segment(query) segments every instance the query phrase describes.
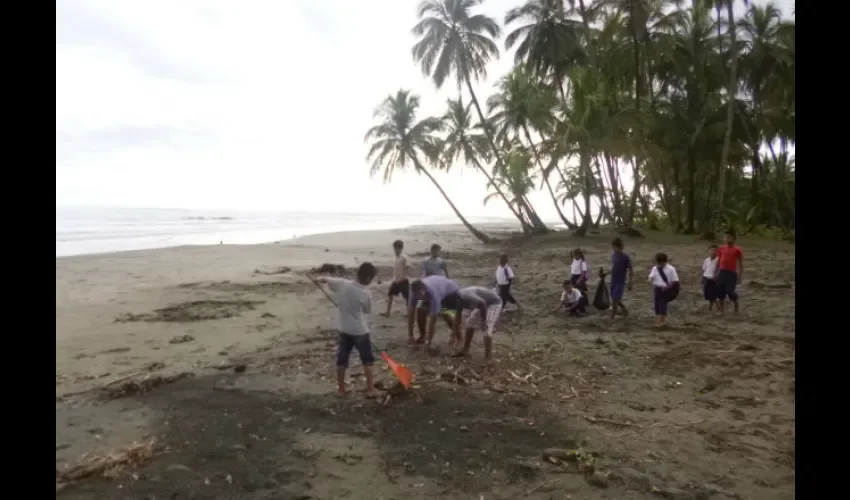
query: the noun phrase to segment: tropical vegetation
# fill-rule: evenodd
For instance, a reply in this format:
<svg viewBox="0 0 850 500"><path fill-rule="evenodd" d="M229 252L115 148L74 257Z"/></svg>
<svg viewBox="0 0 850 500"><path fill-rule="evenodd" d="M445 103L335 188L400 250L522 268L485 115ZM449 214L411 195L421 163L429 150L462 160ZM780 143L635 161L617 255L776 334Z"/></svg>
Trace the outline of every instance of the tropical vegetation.
<svg viewBox="0 0 850 500"><path fill-rule="evenodd" d="M795 23L772 4L752 5L742 0L745 16L735 18L735 0L527 0L497 20L480 13L482 0L425 0L419 5L412 58L438 88L449 82L458 88L458 98L449 100L443 117L418 117L419 97L403 89L388 96L376 110L376 125L366 133L373 174L381 173L387 182L395 169L411 168L431 181L464 224L481 241L490 239L462 215L430 172L467 166L485 175L489 193L483 203L504 203L527 234L550 232L528 197L537 189L544 189L563 224L580 236L603 223L630 230L637 226L711 235L721 227L735 227L740 233L766 231L793 238L795 223ZM486 77L487 64L500 56L500 44L515 54L513 70L501 77L489 96L476 95L474 84Z"/></svg>

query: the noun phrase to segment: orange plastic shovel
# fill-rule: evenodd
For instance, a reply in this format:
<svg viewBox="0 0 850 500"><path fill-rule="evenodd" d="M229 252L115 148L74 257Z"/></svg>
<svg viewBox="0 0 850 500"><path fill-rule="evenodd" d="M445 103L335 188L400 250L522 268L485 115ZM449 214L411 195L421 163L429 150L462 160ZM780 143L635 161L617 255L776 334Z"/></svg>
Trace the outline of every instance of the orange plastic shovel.
<svg viewBox="0 0 850 500"><path fill-rule="evenodd" d="M372 342L372 348L379 352L380 356L387 364L390 369L405 388L410 389L412 384L413 374L406 365L398 363L389 356L384 350L380 349ZM327 292L313 277L308 275L308 279L317 287L334 306L338 307L335 301Z"/></svg>

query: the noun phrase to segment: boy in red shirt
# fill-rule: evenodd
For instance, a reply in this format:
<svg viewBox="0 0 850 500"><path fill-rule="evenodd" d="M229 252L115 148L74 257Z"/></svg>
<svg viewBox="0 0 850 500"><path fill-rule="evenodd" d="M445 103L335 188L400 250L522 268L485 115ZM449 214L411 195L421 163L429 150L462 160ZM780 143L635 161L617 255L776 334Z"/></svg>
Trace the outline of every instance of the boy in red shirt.
<svg viewBox="0 0 850 500"><path fill-rule="evenodd" d="M738 295L736 292L736 285L741 282L743 270L743 253L740 247L735 244L735 234L730 230L725 233L725 244L720 246L717 250L718 262L715 280L717 284L717 295L719 310L722 314L724 310L724 304L727 296L733 304L735 313L739 311Z"/></svg>

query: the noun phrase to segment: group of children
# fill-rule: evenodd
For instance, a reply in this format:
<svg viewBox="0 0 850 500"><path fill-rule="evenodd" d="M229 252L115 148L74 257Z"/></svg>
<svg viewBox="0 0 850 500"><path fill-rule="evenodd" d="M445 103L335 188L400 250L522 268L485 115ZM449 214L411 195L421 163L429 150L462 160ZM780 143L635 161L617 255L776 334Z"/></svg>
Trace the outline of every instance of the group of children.
<svg viewBox="0 0 850 500"><path fill-rule="evenodd" d="M709 246L709 256L703 261L701 278L704 298L709 304L709 310L713 310L716 303L720 312L724 311L726 298L732 302L735 313L740 309L736 287L740 283L743 270L743 253L740 247L735 244L735 234L731 231L726 231L723 246L713 245ZM653 289L653 304L658 326L664 326L669 303L677 298L680 288L678 273L665 253L661 252L655 255L655 264L650 271L648 280ZM589 266L581 249L577 249L572 252L571 277L563 283L563 291L554 312L564 309L571 315L578 316L585 315L588 304L588 294L587 283L590 277ZM630 257L624 251L624 243L619 237L612 240L612 250L610 276L611 316L615 318L619 310L624 317L630 313L623 302L626 289L631 290L633 269Z"/></svg>
<svg viewBox="0 0 850 500"><path fill-rule="evenodd" d="M401 294L407 304L408 343L429 347L433 340L438 318L442 317L451 330L450 345L458 349L454 357L468 356L475 330L484 332L485 359L490 359L492 351L492 339L497 321L508 303L522 309L510 291L516 277L505 255L501 255L495 275L496 290L478 286L462 287L449 278L448 266L440 256L441 247L436 244L431 246L429 257L422 262L420 278L412 279L410 260L403 252L404 244L399 239L393 243L395 256L392 281L389 286L387 308L381 315L390 316L394 299ZM345 375L351 351L357 349L363 365L367 383L367 396L375 396L371 366L374 362L368 317L372 311L372 299L368 287L377 275L376 266L367 262L360 265L355 281L321 276L315 280L326 285L337 295L340 329L336 363L340 396L346 394ZM703 292L711 311L716 303L722 313L727 296L738 312L736 285L740 282L743 269L743 252L735 243L734 233L726 232L724 246L712 245L702 267ZM589 266L581 249L572 252L569 280L563 282L563 292L554 313L564 309L571 315L586 315L588 305L587 284L590 277ZM668 310L668 304L678 296L680 285L678 274L665 253L658 253L648 278L653 290L653 303L658 326L664 325ZM624 251L624 243L619 237L612 241L610 277L611 315L630 314L623 301L626 290L632 290L633 270L631 259ZM418 326L418 337L414 336L414 326Z"/></svg>

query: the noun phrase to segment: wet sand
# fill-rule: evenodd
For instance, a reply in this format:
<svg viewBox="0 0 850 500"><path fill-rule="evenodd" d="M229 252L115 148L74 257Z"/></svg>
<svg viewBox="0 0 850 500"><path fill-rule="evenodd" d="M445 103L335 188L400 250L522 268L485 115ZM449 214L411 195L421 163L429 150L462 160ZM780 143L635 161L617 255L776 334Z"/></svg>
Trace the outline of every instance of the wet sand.
<svg viewBox="0 0 850 500"><path fill-rule="evenodd" d="M290 242L269 245L190 247L57 259L56 475L88 453L97 457L138 443L153 443L154 456L137 464L63 486L56 498L283 499L499 498L582 499L789 499L794 497L794 245L743 239L745 270L740 314L707 313L699 285L700 266L708 245L691 237L647 233L646 238L625 239L638 271L634 289L625 299L633 314L612 321L606 311L578 319L549 314L568 271L568 249L582 245L592 268L608 267L611 233L576 239L564 234L488 246L475 243L461 228L453 226L310 236ZM390 318L373 317L375 341L417 373L415 390L376 402L364 399L358 360L350 371L354 393L344 400L337 398L333 379L334 309L302 274L307 269L327 262L352 267L367 259L379 265L381 283L372 285L376 308L383 311L392 257L390 243L398 237L407 242L406 252L418 262L432 242L442 243L453 275L462 285L492 285L498 253L508 251L518 278L514 293L527 309L521 314L506 312L497 330L494 364L484 367L479 338L467 363L448 357L446 326L438 324L437 341L443 352L433 356L407 346L401 305ZM650 291L645 282L654 252L665 250L684 282L680 298L671 305L670 326L664 330L653 329ZM392 383L382 365L379 378Z"/></svg>

